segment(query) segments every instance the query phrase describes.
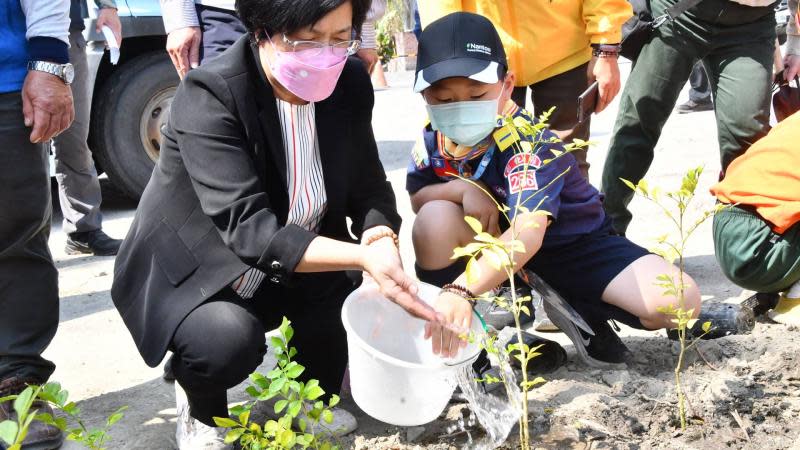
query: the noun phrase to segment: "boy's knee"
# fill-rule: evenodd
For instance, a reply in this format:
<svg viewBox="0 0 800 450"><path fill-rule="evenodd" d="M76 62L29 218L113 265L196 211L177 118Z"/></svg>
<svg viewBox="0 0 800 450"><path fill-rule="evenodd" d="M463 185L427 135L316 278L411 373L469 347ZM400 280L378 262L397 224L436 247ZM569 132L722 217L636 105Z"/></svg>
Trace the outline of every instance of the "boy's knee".
<svg viewBox="0 0 800 450"><path fill-rule="evenodd" d="M692 278L684 274L684 281L685 287L684 291L683 306L685 310L692 310L692 318L696 318L699 316L701 307L701 296L699 288ZM676 325L672 322L673 317L658 311L658 308L654 308L644 317L640 317L640 321L645 328L652 330L656 330L664 328L672 328ZM680 303L679 298L670 298L669 301L663 302L662 306L666 306L670 304L677 308Z"/></svg>
<svg viewBox="0 0 800 450"><path fill-rule="evenodd" d="M464 215L462 207L455 203L444 200L435 200L424 204L419 210L414 221L412 232L412 239L415 244L427 245L432 243L439 242L448 236L459 236L458 231L467 226L463 219Z"/></svg>

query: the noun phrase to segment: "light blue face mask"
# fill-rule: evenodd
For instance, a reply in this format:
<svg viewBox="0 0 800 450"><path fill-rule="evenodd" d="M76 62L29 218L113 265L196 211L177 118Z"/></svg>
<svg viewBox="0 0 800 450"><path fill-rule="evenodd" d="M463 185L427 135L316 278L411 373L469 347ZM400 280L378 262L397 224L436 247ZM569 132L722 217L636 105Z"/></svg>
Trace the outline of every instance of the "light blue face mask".
<svg viewBox="0 0 800 450"><path fill-rule="evenodd" d="M498 103L503 94L504 86L498 98L492 100L474 101L465 101L433 105L426 104L428 115L433 129L439 131L456 143L461 145L470 147L475 145L485 138L497 127Z"/></svg>

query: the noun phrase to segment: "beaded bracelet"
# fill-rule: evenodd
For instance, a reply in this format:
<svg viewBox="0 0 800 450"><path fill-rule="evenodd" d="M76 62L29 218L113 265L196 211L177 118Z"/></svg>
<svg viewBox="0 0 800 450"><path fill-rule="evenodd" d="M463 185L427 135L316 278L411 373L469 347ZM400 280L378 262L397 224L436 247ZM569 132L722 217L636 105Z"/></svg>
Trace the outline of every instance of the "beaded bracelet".
<svg viewBox="0 0 800 450"><path fill-rule="evenodd" d="M441 289L442 292L448 292L460 296L469 302L471 306L475 307L476 301L476 295L466 287L456 284L451 283L449 284L445 284Z"/></svg>
<svg viewBox="0 0 800 450"><path fill-rule="evenodd" d="M399 239L396 233L392 231L387 229L374 234L367 238L364 244L368 246L377 241L383 238L387 237L391 237L396 247L399 248Z"/></svg>

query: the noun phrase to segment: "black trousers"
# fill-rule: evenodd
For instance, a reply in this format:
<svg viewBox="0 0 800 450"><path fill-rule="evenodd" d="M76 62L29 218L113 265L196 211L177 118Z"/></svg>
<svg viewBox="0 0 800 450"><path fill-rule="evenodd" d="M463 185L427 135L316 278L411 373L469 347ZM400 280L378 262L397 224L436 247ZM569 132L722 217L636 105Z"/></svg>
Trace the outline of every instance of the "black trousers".
<svg viewBox="0 0 800 450"><path fill-rule="evenodd" d="M347 362L347 348L346 335L340 318L343 301L354 288L353 283L341 282L335 289L323 288L326 292L310 295L308 287L329 286L330 273L316 277L307 274L303 283L307 289L287 289L275 287L267 280L252 299L244 300L226 287L192 312L186 317L176 331L170 349L174 352L172 367L176 379L186 391L192 417L213 427L213 417L227 417L227 390L241 383L260 365L267 350L265 332L277 328L285 315L291 322L295 333L289 344L299 350L295 359L306 368L303 377L317 379L328 396L339 392Z"/></svg>
<svg viewBox="0 0 800 450"><path fill-rule="evenodd" d="M588 141L590 136L590 117L582 123L578 123L578 98L589 86L588 73L588 62L575 68L541 81L529 86L534 112L537 116L546 111L555 107L549 121L550 129L565 143L570 143L576 138ZM584 177L588 179L589 164L587 160L587 149L581 149L572 152ZM511 99L520 106L525 108L527 87L515 87Z"/></svg>
<svg viewBox="0 0 800 450"><path fill-rule="evenodd" d="M38 382L45 382L56 368L53 363L40 356L55 335L59 319L58 276L48 245L52 213L51 194L47 147L42 144L32 144L29 139L31 129L23 126L22 101L20 92L0 94L0 381L13 377L28 379Z"/></svg>

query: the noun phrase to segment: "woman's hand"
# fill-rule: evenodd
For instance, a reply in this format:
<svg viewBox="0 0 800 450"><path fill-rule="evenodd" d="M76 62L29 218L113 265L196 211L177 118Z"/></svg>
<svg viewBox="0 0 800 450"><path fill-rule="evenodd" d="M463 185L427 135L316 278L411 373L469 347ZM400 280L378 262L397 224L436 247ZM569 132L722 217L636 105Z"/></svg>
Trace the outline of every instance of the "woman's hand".
<svg viewBox="0 0 800 450"><path fill-rule="evenodd" d="M435 310L443 315L444 324L431 322L426 325L425 339L432 339L432 347L434 354L439 354L445 357L455 357L460 349L467 345L467 341L461 337L470 331L473 312L471 305L467 300L457 294L442 291L435 303Z"/></svg>
<svg viewBox="0 0 800 450"><path fill-rule="evenodd" d="M595 113L603 111L613 100L619 92L621 87L621 78L617 58L609 57L593 57L588 68L588 72L589 86L596 80L598 83L598 98Z"/></svg>
<svg viewBox="0 0 800 450"><path fill-rule="evenodd" d="M439 317L433 308L417 298L418 287L413 279L404 272L398 250L392 238L386 237L378 240L368 246L361 246L362 252L362 268L377 284L382 295L403 308L410 314L418 318L428 321L436 321Z"/></svg>
<svg viewBox="0 0 800 450"><path fill-rule="evenodd" d="M499 222L499 211L496 204L490 196L479 188L471 183L460 180L453 180L457 182L464 184L461 202L465 215L470 216L480 221L483 230L494 236L500 235ZM481 187L486 188L482 183L478 182Z"/></svg>

